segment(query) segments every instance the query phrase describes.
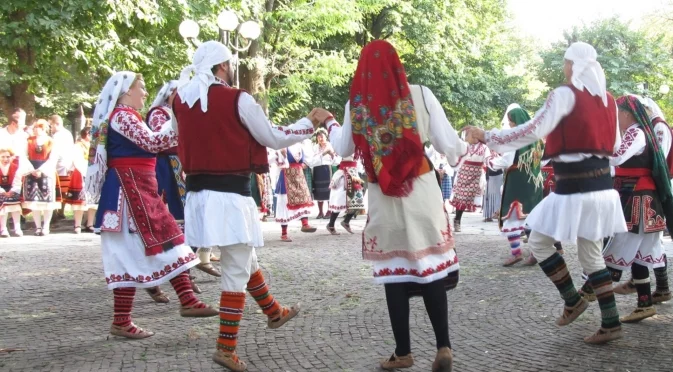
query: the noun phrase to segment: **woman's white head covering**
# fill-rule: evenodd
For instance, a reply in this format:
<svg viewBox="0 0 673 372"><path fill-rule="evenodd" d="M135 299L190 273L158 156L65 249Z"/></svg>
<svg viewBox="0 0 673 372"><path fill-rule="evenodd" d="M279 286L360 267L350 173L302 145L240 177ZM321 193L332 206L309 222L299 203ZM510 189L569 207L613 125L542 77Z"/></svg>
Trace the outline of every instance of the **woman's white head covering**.
<svg viewBox="0 0 673 372"><path fill-rule="evenodd" d="M171 80L164 85L158 93L155 99L150 107L150 109L161 106L167 104L168 99L172 93L178 86L178 80Z"/></svg>
<svg viewBox="0 0 673 372"><path fill-rule="evenodd" d="M646 97L644 98L640 98L641 103L643 104L648 112L650 120L652 120L657 117L658 117L662 120L666 120L664 116L663 112L656 102L651 98L650 97Z"/></svg>
<svg viewBox="0 0 673 372"><path fill-rule="evenodd" d="M508 128L510 128L509 121L508 113L512 110L516 108L520 108L520 104L514 103L508 106L501 122L501 126L503 129Z"/></svg>
<svg viewBox="0 0 673 372"><path fill-rule="evenodd" d="M605 74L600 64L597 60L597 51L590 45L583 42L574 42L567 50L563 58L573 62L572 71L571 84L580 91L585 89L593 96L600 96L606 108L608 104L606 82Z"/></svg>
<svg viewBox="0 0 673 372"><path fill-rule="evenodd" d="M109 119L116 105L119 98L128 92L133 82L135 81L136 73L125 71L114 73L107 81L100 94L94 110L91 135L92 143L90 147L89 162L85 183L86 191L91 204L97 204L100 198L100 192L104 181L107 168L107 159L106 144Z"/></svg>
<svg viewBox="0 0 673 372"><path fill-rule="evenodd" d="M186 103L191 109L198 99L201 103L201 108L203 112L207 112L208 106L208 88L215 82L215 78L211 70L213 66L229 61L232 57L231 53L225 45L216 41L207 41L199 46L193 56L193 63L185 68L181 73L178 85L178 94L184 103Z"/></svg>

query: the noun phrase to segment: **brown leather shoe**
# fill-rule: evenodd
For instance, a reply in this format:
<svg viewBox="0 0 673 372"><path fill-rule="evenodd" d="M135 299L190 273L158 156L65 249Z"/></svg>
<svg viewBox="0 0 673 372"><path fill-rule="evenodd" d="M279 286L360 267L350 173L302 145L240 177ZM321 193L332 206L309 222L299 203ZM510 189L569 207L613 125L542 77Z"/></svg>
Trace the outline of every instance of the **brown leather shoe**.
<svg viewBox="0 0 673 372"><path fill-rule="evenodd" d="M524 266L532 266L538 263L537 259L536 259L532 253L531 253L523 263Z"/></svg>
<svg viewBox="0 0 673 372"><path fill-rule="evenodd" d="M328 231L331 235L340 235L340 233L336 231L337 230L333 227L329 226L326 227Z"/></svg>
<svg viewBox="0 0 673 372"><path fill-rule="evenodd" d="M201 294L202 292L194 280L196 278L193 276L189 276L190 280L190 282L193 292L197 294Z"/></svg>
<svg viewBox="0 0 673 372"><path fill-rule="evenodd" d="M613 328L607 329L601 327L594 335L588 336L584 338L585 343L592 344L604 344L610 341L618 339L623 337L622 332L621 325Z"/></svg>
<svg viewBox="0 0 673 372"><path fill-rule="evenodd" d="M437 352L437 354L432 366L432 372L452 372L452 365L453 357L451 349L447 347L441 347Z"/></svg>
<svg viewBox="0 0 673 372"><path fill-rule="evenodd" d="M279 318L275 319L269 319L267 323L268 328L272 329L276 329L280 327L293 318L300 312L301 308L301 303L297 303L289 309L285 308L281 309L281 313L284 313L286 309L287 309L286 315Z"/></svg>
<svg viewBox="0 0 673 372"><path fill-rule="evenodd" d="M387 370L392 370L397 369L408 368L412 367L414 362L412 353L408 354L408 355L400 357L394 354L390 358L382 360L380 364L382 369Z"/></svg>
<svg viewBox="0 0 673 372"><path fill-rule="evenodd" d="M624 317L620 318L621 323L635 323L650 317L656 315L656 310L653 305L649 307L637 308L630 314Z"/></svg>
<svg viewBox="0 0 673 372"><path fill-rule="evenodd" d="M345 230L351 234L355 234L354 233L351 228L349 224L345 223L345 221L342 221L340 224Z"/></svg>
<svg viewBox="0 0 673 372"><path fill-rule="evenodd" d="M305 225L307 226L303 226L302 225L301 232L308 233L312 233L316 231L318 229L309 225Z"/></svg>
<svg viewBox="0 0 673 372"><path fill-rule="evenodd" d="M237 356L235 352L227 352L220 350L218 350L213 354L212 359L215 363L235 372L244 372L247 368L246 363L240 360Z"/></svg>
<svg viewBox="0 0 673 372"><path fill-rule="evenodd" d="M292 242L292 239L287 235L282 235L281 237L281 241L286 242Z"/></svg>
<svg viewBox="0 0 673 372"><path fill-rule="evenodd" d="M522 254L518 254L520 255L512 256L506 260L503 264L504 267L508 267L513 265L523 260L523 258Z"/></svg>
<svg viewBox="0 0 673 372"><path fill-rule="evenodd" d="M154 332L148 331L136 326L133 323L126 327L121 327L116 325L112 325L110 330L110 334L121 337L132 339L142 339L150 337L154 335Z"/></svg>
<svg viewBox="0 0 673 372"><path fill-rule="evenodd" d="M564 306L564 310L562 315L556 320L556 325L561 326L565 326L571 323L579 317L588 307L589 303L585 299L581 298L576 305L572 307Z"/></svg>
<svg viewBox="0 0 673 372"><path fill-rule="evenodd" d="M652 293L652 304L656 304L668 301L672 299L672 295L670 291L662 292L664 291L656 291Z"/></svg>
<svg viewBox="0 0 673 372"><path fill-rule="evenodd" d="M169 297L157 286L158 287L147 288L146 290L147 292L155 302L160 303L169 303L170 301Z"/></svg>
<svg viewBox="0 0 673 372"><path fill-rule="evenodd" d="M204 308L182 307L180 309L180 315L183 317L211 317L219 315L219 311L209 306Z"/></svg>
<svg viewBox="0 0 673 372"><path fill-rule="evenodd" d="M635 284L633 284L632 280L629 280L629 281L622 283L618 285L614 286L613 290L615 294L625 295L630 294L636 293L636 289Z"/></svg>
<svg viewBox="0 0 673 372"><path fill-rule="evenodd" d="M461 232L461 224L459 220L454 219L454 232Z"/></svg>
<svg viewBox="0 0 673 372"><path fill-rule="evenodd" d="M200 263L195 266L195 268L208 274L217 277L221 277L221 273L210 263Z"/></svg>

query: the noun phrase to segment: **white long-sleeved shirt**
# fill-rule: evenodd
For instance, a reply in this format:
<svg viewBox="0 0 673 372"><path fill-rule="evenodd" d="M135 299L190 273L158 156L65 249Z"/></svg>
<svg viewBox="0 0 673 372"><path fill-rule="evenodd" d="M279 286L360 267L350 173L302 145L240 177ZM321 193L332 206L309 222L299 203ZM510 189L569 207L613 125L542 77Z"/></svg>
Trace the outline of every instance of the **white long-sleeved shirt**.
<svg viewBox="0 0 673 372"><path fill-rule="evenodd" d="M493 129L485 133L485 141L490 148L498 152L503 153L516 150L532 143L545 137L551 133L561 121L564 117L571 113L574 108L575 102L575 95L569 87L563 86L553 90L548 96L544 106L536 112L535 116L527 123L508 129ZM573 154L562 154L552 159L555 162L560 162L567 163L578 162L593 156L602 157L606 157L584 153L575 153ZM621 143L620 132L617 121L615 121L616 131L616 136L614 148L615 153L619 148Z"/></svg>
<svg viewBox="0 0 673 372"><path fill-rule="evenodd" d="M638 127L638 124L632 124L624 133L620 146L610 159L610 165L614 167L622 164L634 156L641 155L647 146L647 143L644 132Z"/></svg>
<svg viewBox="0 0 673 372"><path fill-rule="evenodd" d="M655 134L659 145L662 150L664 156L668 156L671 146L673 138L672 137L671 130L666 123L657 123L654 127Z"/></svg>
<svg viewBox="0 0 673 372"><path fill-rule="evenodd" d="M16 156L18 156L26 158L28 154L28 140L29 136L26 132L22 130L17 128L13 134L10 134L8 128L0 128L0 148L8 148L12 150Z"/></svg>
<svg viewBox="0 0 673 372"><path fill-rule="evenodd" d="M57 157L56 169L59 176L67 176L73 167L72 151L74 144L74 140L71 132L65 128L61 128L52 135L53 143L53 147L52 151L56 152Z"/></svg>
<svg viewBox="0 0 673 372"><path fill-rule="evenodd" d="M506 170L513 165L515 156L517 151L511 151L506 153L501 156L492 156L487 159L487 165L492 171Z"/></svg>
<svg viewBox="0 0 673 372"><path fill-rule="evenodd" d="M440 153L445 154L449 164L456 164L459 158L467 153L468 144L461 140L457 133L448 120L439 102L430 89L426 87L422 87L425 102L429 115L429 132L427 135L434 149ZM353 141L352 129L352 125L350 117L350 101L345 105L345 114L343 122L343 126L339 126L337 122L332 119L326 123L329 133L330 143L339 156L344 157L351 156L355 150L355 145Z"/></svg>
<svg viewBox="0 0 673 372"><path fill-rule="evenodd" d="M11 186L9 191L15 193L20 194L22 187L22 177L34 170L32 165L26 157L17 156L18 166L16 172L12 181ZM4 175L8 175L11 162L6 165L0 164L0 174ZM0 187L0 194L6 191Z"/></svg>

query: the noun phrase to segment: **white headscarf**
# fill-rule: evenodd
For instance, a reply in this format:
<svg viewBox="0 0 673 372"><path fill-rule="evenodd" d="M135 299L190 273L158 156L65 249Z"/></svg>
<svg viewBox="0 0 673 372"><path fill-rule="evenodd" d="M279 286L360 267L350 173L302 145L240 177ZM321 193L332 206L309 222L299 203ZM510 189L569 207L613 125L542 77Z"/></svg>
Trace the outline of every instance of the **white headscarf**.
<svg viewBox="0 0 673 372"><path fill-rule="evenodd" d="M168 103L166 102L172 93L178 86L178 80L171 80L164 85L158 93L155 99L149 109L161 106Z"/></svg>
<svg viewBox="0 0 673 372"><path fill-rule="evenodd" d="M509 121L508 113L512 110L516 108L520 108L520 104L514 103L508 106L501 122L501 126L503 129L510 128Z"/></svg>
<svg viewBox="0 0 673 372"><path fill-rule="evenodd" d="M109 120L119 98L126 93L127 93L136 77L136 73L126 71L122 71L112 75L106 83L100 94L94 110L91 136L92 140L87 173L85 183L86 191L91 199L91 203L98 203L100 197L100 193L105 177L107 169L107 155L106 148L108 125Z"/></svg>
<svg viewBox="0 0 673 372"><path fill-rule="evenodd" d="M663 113L661 109L658 105L653 99L649 97L644 97L646 98L640 98L641 103L645 106L648 111L649 117L650 115L650 120L652 120L657 117L661 118L661 120L666 120Z"/></svg>
<svg viewBox="0 0 673 372"><path fill-rule="evenodd" d="M607 97L606 80L604 72L600 64L597 60L597 51L590 45L583 42L575 42L567 50L564 56L565 59L573 62L571 82L574 87L581 91L585 89L593 96L600 96L606 108L608 104Z"/></svg>
<svg viewBox="0 0 673 372"><path fill-rule="evenodd" d="M208 106L208 88L215 82L215 78L211 70L214 65L220 64L228 61L232 58L232 54L226 46L219 42L215 41L207 41L199 46L193 56L193 63L185 68L181 73L178 85L178 93L183 103L187 103L190 108L200 99L202 112L207 112ZM190 81L190 76L193 72L193 75Z"/></svg>

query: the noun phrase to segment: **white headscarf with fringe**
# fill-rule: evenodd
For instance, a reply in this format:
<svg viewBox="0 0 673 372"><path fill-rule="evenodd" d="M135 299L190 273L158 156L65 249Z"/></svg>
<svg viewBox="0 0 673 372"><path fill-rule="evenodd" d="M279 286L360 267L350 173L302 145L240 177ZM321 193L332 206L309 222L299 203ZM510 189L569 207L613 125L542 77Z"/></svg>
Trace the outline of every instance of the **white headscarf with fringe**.
<svg viewBox="0 0 673 372"><path fill-rule="evenodd" d="M185 68L181 73L178 85L178 93L183 103L186 103L191 109L198 99L200 100L201 110L205 113L208 108L208 89L216 80L211 70L214 66L228 61L232 59L232 55L228 48L222 43L215 41L207 41L199 46L193 56L193 63Z"/></svg>
<svg viewBox="0 0 673 372"><path fill-rule="evenodd" d="M585 89L593 96L600 96L606 108L608 106L606 82L605 74L600 64L597 60L597 51L590 45L583 42L575 42L565 51L564 59L568 60L573 62L572 71L571 84L576 88L581 91Z"/></svg>
<svg viewBox="0 0 673 372"><path fill-rule="evenodd" d="M107 156L106 145L109 120L119 98L128 92L136 77L136 73L127 71L123 71L113 74L107 81L100 94L94 110L91 136L92 142L90 147L89 162L85 183L86 191L91 200L91 204L97 204L100 198L101 191L107 170Z"/></svg>
<svg viewBox="0 0 673 372"><path fill-rule="evenodd" d="M645 98L640 98L641 103L644 105L648 112L650 120L652 120L658 116L661 120L666 121L663 112L656 102L653 99L649 97L643 97Z"/></svg>
<svg viewBox="0 0 673 372"><path fill-rule="evenodd" d="M178 80L171 80L164 85L158 93L155 99L149 109L161 106L167 103L168 99L172 93L178 86Z"/></svg>

